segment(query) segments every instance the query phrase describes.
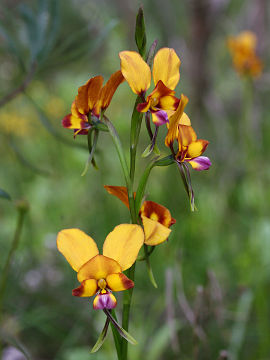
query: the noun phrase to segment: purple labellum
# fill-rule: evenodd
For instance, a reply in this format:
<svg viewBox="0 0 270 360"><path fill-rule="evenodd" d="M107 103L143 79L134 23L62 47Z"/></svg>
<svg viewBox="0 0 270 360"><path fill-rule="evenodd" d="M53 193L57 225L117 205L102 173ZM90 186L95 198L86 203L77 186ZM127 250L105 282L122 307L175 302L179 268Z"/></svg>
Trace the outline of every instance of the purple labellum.
<svg viewBox="0 0 270 360"><path fill-rule="evenodd" d="M116 307L117 303L116 299L115 299L114 295L108 292L109 293L102 294L98 294L95 298L93 304L93 308L96 309L112 309Z"/></svg>
<svg viewBox="0 0 270 360"><path fill-rule="evenodd" d="M151 111L152 115L152 119L155 124L155 125L160 126L166 123L168 123L168 116L166 112L167 111L161 110L157 111Z"/></svg>
<svg viewBox="0 0 270 360"><path fill-rule="evenodd" d="M200 171L204 170L208 170L211 165L211 162L209 158L204 156L199 156L199 157L189 160L185 160L189 162L194 170Z"/></svg>

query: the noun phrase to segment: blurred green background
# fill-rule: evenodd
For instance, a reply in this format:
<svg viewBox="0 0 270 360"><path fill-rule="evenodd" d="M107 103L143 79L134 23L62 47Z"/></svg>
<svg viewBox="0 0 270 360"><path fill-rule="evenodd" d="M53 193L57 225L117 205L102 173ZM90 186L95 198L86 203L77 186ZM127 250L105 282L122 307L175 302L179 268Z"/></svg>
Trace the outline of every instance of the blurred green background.
<svg viewBox="0 0 270 360"><path fill-rule="evenodd" d="M166 2L161 0L72 0L2 0L0 7L0 158L0 188L9 193L13 200L26 199L30 205L19 246L8 273L8 282L3 301L3 315L1 320L2 358L6 360L34 359L83 360L92 358L97 360L116 359L111 333L100 351L92 356L89 352L104 325L104 313L92 310L92 300L72 297L71 289L77 286L76 275L56 248L56 233L63 228L78 227L93 237L101 247L106 236L117 224L130 221L127 210L118 200L105 192L102 184L125 185L117 156L109 135L101 133L96 158L99 170L90 168L85 177L81 176L87 156L86 137L80 136L73 140L72 131L62 128L61 119L67 114L78 88L92 76L103 74L106 80L119 66L118 51L137 49L134 40L135 17L139 6L143 4L149 46L157 38L159 47L174 47L181 60L181 76L176 95L183 93L190 98L186 110L199 137L211 141L206 153L213 163L209 171L201 172L192 171L192 179L198 211L192 214L176 165L152 170L147 189L148 198L167 206L177 221L168 242L158 246L151 257L153 270L159 287L155 290L150 282L143 262L137 266L130 332L140 343L129 348L131 360L186 359L270 359L270 204L270 175L269 152L270 134L269 83L269 25L270 5L267 0L175 0ZM246 94L247 84L234 72L226 45L226 36L238 34L241 30L253 30L258 37L258 53L264 61L263 75L254 81L252 94ZM125 82L117 90L107 114L119 132L128 157L130 119L135 97ZM16 209L13 202L0 198L0 261L2 267L6 260L16 226ZM138 153L137 176L143 172L148 160L139 157L149 142L143 126ZM169 151L163 144L166 128L159 132L158 143L163 156ZM11 99L5 97L18 89L18 95ZM122 295L117 293L120 308Z"/></svg>

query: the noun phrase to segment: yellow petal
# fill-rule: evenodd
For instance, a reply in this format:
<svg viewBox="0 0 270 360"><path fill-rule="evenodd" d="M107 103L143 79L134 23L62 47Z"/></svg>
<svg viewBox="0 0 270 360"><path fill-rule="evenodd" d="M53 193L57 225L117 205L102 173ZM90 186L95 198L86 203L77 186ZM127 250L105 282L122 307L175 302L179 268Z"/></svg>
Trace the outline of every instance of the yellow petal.
<svg viewBox="0 0 270 360"><path fill-rule="evenodd" d="M144 92L149 88L151 81L151 71L149 66L137 52L131 51L125 51L118 53L121 61L121 70L124 77L128 83L131 88L133 92L139 95Z"/></svg>
<svg viewBox="0 0 270 360"><path fill-rule="evenodd" d="M159 103L159 108L168 111L166 110L170 110L175 111L177 108L179 100L174 96L164 96L160 98Z"/></svg>
<svg viewBox="0 0 270 360"><path fill-rule="evenodd" d="M188 147L187 151L186 158L195 158L203 154L207 147L209 143L207 140L204 140L200 139L196 141L191 143Z"/></svg>
<svg viewBox="0 0 270 360"><path fill-rule="evenodd" d="M145 238L145 244L148 245L154 246L166 241L171 231L170 229L156 221L148 218L142 215L143 216L141 216L144 228Z"/></svg>
<svg viewBox="0 0 270 360"><path fill-rule="evenodd" d="M109 105L114 94L119 85L125 80L123 76L121 71L120 70L112 74L110 78L102 89L101 91L100 98L100 105L102 110L106 109Z"/></svg>
<svg viewBox="0 0 270 360"><path fill-rule="evenodd" d="M142 229L139 225L129 224L122 224L117 226L116 226L112 232L108 234L103 246L103 254L117 261L120 265L123 271L131 267L136 260L139 251L144 241L144 234Z"/></svg>
<svg viewBox="0 0 270 360"><path fill-rule="evenodd" d="M156 85L160 79L167 87L173 90L178 83L180 78L180 74L179 69L181 62L174 49L168 48L161 48L157 53L154 59L153 68L153 77L155 85Z"/></svg>
<svg viewBox="0 0 270 360"><path fill-rule="evenodd" d="M92 296L96 293L98 288L97 283L98 282L94 279L88 279L83 281L79 287L72 290L72 294L73 296L84 297L88 297Z"/></svg>
<svg viewBox="0 0 270 360"><path fill-rule="evenodd" d="M191 122L190 119L186 113L184 112L179 121L179 124L182 125L191 126Z"/></svg>
<svg viewBox="0 0 270 360"><path fill-rule="evenodd" d="M122 273L119 273L115 274L111 274L107 276L106 281L109 287L112 291L121 291L134 287L134 282Z"/></svg>
<svg viewBox="0 0 270 360"><path fill-rule="evenodd" d="M188 98L184 95L182 93L181 98L177 109L174 113L169 119L169 127L167 135L165 141L165 145L169 147L178 137L178 126L181 121L183 114L184 109L188 102Z"/></svg>
<svg viewBox="0 0 270 360"><path fill-rule="evenodd" d="M194 130L191 126L182 125L178 125L178 133L179 151L181 147L186 147L197 140L197 136Z"/></svg>
<svg viewBox="0 0 270 360"><path fill-rule="evenodd" d="M145 201L142 206L140 210L140 215L156 221L167 227L171 227L172 219L170 211L165 207L159 204L152 201Z"/></svg>
<svg viewBox="0 0 270 360"><path fill-rule="evenodd" d="M97 280L102 279L106 279L106 278L109 274L121 272L121 268L119 264L113 259L106 256L100 255L96 255L95 257L90 260L81 267L78 272L77 277L80 282L87 279L95 279Z"/></svg>
<svg viewBox="0 0 270 360"><path fill-rule="evenodd" d="M82 231L78 229L64 229L58 233L57 240L57 245L58 249L64 256L69 263L75 271L79 271L80 267L93 257L99 253L97 246L94 240L89 236Z"/></svg>
<svg viewBox="0 0 270 360"><path fill-rule="evenodd" d="M127 188L123 186L114 186L104 185L104 187L107 191L110 194L115 196L119 199L129 208L129 203L128 199ZM134 194L135 196L135 193Z"/></svg>

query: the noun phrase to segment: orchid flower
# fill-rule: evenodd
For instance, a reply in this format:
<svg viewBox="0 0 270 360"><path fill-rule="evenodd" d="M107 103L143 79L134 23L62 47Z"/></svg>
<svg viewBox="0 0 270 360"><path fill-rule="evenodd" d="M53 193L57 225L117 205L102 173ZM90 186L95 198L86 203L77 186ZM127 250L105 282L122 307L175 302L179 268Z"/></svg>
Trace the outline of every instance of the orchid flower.
<svg viewBox="0 0 270 360"><path fill-rule="evenodd" d="M170 228L176 221L171 215L170 211L165 207L159 204L152 201L144 201L140 209L139 213L143 226L145 237L144 243L147 245L155 246L167 240L171 232ZM114 195L119 199L129 208L128 196L126 187L120 186L113 186L105 185L104 187L108 193Z"/></svg>
<svg viewBox="0 0 270 360"><path fill-rule="evenodd" d="M94 309L113 309L117 304L116 298L111 291L122 291L134 287L134 282L122 273L133 265L137 258L138 253L144 241L144 234L142 229L139 225L127 224L122 224L115 227L113 231L106 237L103 247L103 255L100 255L95 241L89 236L79 229L66 229L59 232L57 239L57 245L58 249L64 256L71 266L77 273L77 277L81 285L72 291L72 295L82 297L88 297L96 295L93 304Z"/></svg>
<svg viewBox="0 0 270 360"><path fill-rule="evenodd" d="M253 32L249 31L242 31L238 36L232 37L232 36L228 38L227 43L230 52L233 60L233 64L237 72L241 75L249 76L254 77L261 75L263 65L260 59L256 54L257 38Z"/></svg>
<svg viewBox="0 0 270 360"><path fill-rule="evenodd" d="M88 80L83 86L79 87L77 96L71 107L71 113L65 116L62 121L62 124L65 128L74 129L75 134L87 134L92 125L91 117L93 117L97 120L99 120L102 114L108 107L115 92L118 87L124 80L124 78L120 70L113 74L104 86L102 88L103 80L103 76L96 76Z"/></svg>
<svg viewBox="0 0 270 360"><path fill-rule="evenodd" d="M152 120L156 126L160 126L168 122L168 118L177 108L179 100L175 96L175 91L174 90L180 79L180 74L179 70L181 62L174 50L170 48L161 48L154 57L153 66L153 78L155 86L154 90L148 95L145 101L137 105L137 110L144 113L150 111L152 115ZM149 66L137 52L131 51L121 51L119 55L121 62L121 70L124 77L127 81L130 87L134 93L140 96L144 99L145 94L151 83L151 70Z"/></svg>

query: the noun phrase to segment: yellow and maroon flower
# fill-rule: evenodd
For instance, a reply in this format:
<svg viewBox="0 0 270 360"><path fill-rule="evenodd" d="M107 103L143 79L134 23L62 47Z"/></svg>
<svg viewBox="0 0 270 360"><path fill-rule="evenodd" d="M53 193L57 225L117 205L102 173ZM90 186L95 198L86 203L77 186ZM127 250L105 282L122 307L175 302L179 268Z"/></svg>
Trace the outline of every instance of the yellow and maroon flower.
<svg viewBox="0 0 270 360"><path fill-rule="evenodd" d="M211 166L211 162L208 157L201 156L206 149L209 143L207 140L197 139L197 135L191 125L191 122L189 118L185 112L184 114L184 109L188 102L188 98L182 94L177 110L174 113L169 119L168 130L165 140L165 145L170 148L175 159L179 163L187 162L191 164L192 168L199 171L202 170L206 170ZM174 149L174 143L176 140L178 144L178 148L177 153Z"/></svg>
<svg viewBox="0 0 270 360"><path fill-rule="evenodd" d="M71 107L71 113L65 116L62 121L62 124L65 128L74 129L75 134L87 134L90 127L91 128L92 123L91 116L98 120L103 112L107 109L115 92L118 87L124 80L124 78L120 70L113 74L104 86L102 88L103 82L103 76L96 76L88 80L83 86L79 87L77 96Z"/></svg>
<svg viewBox="0 0 270 360"><path fill-rule="evenodd" d="M122 272L131 267L136 260L139 251L144 241L144 236L142 228L138 225L128 224L122 224L115 227L113 231L106 237L103 247L103 255L100 255L95 241L89 236L79 229L66 229L59 232L57 238L57 245L58 249L64 256L71 266L77 273L77 277L81 285L77 288L73 290L73 295L81 297L89 297L96 294L93 304L93 309L113 309L117 304L116 299L111 291L121 291L134 287L133 281L126 277Z"/></svg>
<svg viewBox="0 0 270 360"><path fill-rule="evenodd" d="M241 75L255 77L261 75L263 65L260 59L256 54L257 38L253 32L249 31L242 31L238 36L232 37L232 36L228 38L227 43L229 50L231 54L234 66L237 72Z"/></svg>
<svg viewBox="0 0 270 360"><path fill-rule="evenodd" d="M180 77L179 69L181 62L174 50L170 48L162 48L156 53L153 64L153 78L155 87L151 94L147 96L146 101L137 106L137 110L140 112L145 112L150 111L152 115L152 120L156 126L160 126L168 122L168 118L177 108L179 101L175 96L175 91L174 90L179 81ZM144 99L145 94L151 83L151 70L149 66L137 52L131 51L124 51L119 53L121 64L121 70L124 77L134 93L140 96Z"/></svg>
<svg viewBox="0 0 270 360"><path fill-rule="evenodd" d="M145 238L144 243L147 245L155 246L167 240L171 232L170 228L176 221L171 215L170 211L165 207L159 204L152 201L144 201L141 207L140 211L140 215L144 230ZM105 185L104 187L107 191L109 193L115 196L119 199L129 208L128 196L126 187L120 186L111 186Z"/></svg>
<svg viewBox="0 0 270 360"><path fill-rule="evenodd" d="M207 140L197 139L197 136L194 130L191 126L183 125L179 124L178 127L178 151L175 157L176 161L180 163L187 162L191 165L193 169L200 171L203 170L207 170L211 166L211 162L209 158L202 155L206 149L209 143Z"/></svg>

